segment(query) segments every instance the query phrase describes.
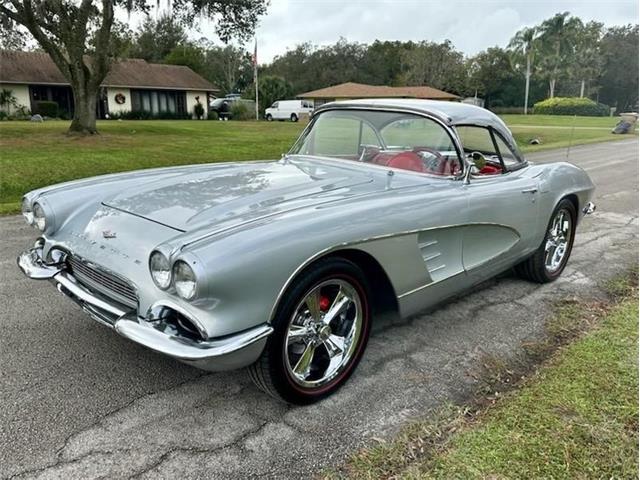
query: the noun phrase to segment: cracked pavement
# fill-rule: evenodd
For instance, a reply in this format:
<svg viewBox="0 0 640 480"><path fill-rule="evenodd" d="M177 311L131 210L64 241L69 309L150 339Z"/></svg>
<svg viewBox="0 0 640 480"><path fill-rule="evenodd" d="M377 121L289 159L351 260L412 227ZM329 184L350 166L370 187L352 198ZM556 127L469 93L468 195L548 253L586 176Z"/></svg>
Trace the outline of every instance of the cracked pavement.
<svg viewBox="0 0 640 480"><path fill-rule="evenodd" d="M136 346L89 319L80 309L56 292L49 283L26 280L15 266L15 256L34 241L36 234L20 217L0 218L0 301L4 308L0 346L0 478L258 478L302 478L341 462L352 450L374 438L391 435L406 422L448 402L462 401L476 387L476 373L485 354L508 360L522 350L522 344L544 336L544 321L554 301L565 298L592 299L604 295L597 285L638 262L638 139L571 148L570 160L586 169L596 184L598 211L580 224L572 257L561 279L543 286L522 281L507 273L433 311L405 321L382 319L376 326L363 361L347 385L329 399L308 407L290 407L259 392L243 371L207 374ZM542 162L565 159L565 149L527 156L531 161Z"/></svg>

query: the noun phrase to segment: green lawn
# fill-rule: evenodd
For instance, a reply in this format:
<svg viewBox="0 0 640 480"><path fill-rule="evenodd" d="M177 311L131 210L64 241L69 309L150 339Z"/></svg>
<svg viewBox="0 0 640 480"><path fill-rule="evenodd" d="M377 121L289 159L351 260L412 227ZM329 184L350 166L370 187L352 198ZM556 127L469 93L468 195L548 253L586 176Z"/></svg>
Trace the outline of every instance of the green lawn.
<svg viewBox="0 0 640 480"><path fill-rule="evenodd" d="M514 478L577 479L638 479L638 302L637 291L599 318L597 328L562 349L520 388L499 396L496 402L487 401L483 410L474 416L472 409L446 409L439 418L411 424L397 438L359 452L338 472L327 472L326 478L376 479L381 478L442 479L510 479ZM556 320L563 325L570 316L576 322L576 310L585 307L575 306L573 313L558 314L568 318ZM586 322L594 322L593 315L586 312L577 314L588 316Z"/></svg>
<svg viewBox="0 0 640 480"><path fill-rule="evenodd" d="M66 137L65 132L69 122L49 121L42 124L26 122L6 122L0 122L0 213L18 212L20 197L29 190L61 181L106 173L169 165L255 159L275 159L288 150L304 126L300 123L280 122L153 121L104 121L97 123L101 135L88 138ZM526 152L567 145L574 117L531 116L510 115L505 117ZM573 144L620 139L608 133L617 119L578 117L573 137ZM544 143L539 146L529 146L528 139L538 136Z"/></svg>

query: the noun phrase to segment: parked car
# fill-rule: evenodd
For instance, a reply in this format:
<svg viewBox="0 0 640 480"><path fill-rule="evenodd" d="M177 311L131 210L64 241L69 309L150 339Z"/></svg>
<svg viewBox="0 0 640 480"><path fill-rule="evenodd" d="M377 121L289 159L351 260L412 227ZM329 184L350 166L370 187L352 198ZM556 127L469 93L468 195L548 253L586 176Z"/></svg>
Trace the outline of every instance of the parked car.
<svg viewBox="0 0 640 480"><path fill-rule="evenodd" d="M194 366L212 371L246 367L258 387L289 402L304 404L323 398L344 384L362 358L374 320L385 312L405 317L413 315L512 267L524 278L541 283L557 280L568 262L581 216L593 212L593 184L584 170L568 163L529 164L519 151L509 130L497 116L477 106L421 100L363 100L331 103L320 107L289 153L279 160L172 167L94 177L34 190L23 197L22 211L26 221L41 233L33 247L18 257L18 265L29 278L51 280L58 290L79 304L89 316L134 342Z"/></svg>
<svg viewBox="0 0 640 480"><path fill-rule="evenodd" d="M305 115L310 115L313 111L313 102L305 100L281 100L273 103L270 107L265 110L265 119L269 121L278 120L289 120L293 122L298 122L299 118Z"/></svg>
<svg viewBox="0 0 640 480"><path fill-rule="evenodd" d="M220 119L225 120L233 119L233 105L237 103L244 103L248 111L253 112L255 109L255 101L248 99L242 99L239 94L229 94L227 96L213 100L210 105L209 110L216 113Z"/></svg>

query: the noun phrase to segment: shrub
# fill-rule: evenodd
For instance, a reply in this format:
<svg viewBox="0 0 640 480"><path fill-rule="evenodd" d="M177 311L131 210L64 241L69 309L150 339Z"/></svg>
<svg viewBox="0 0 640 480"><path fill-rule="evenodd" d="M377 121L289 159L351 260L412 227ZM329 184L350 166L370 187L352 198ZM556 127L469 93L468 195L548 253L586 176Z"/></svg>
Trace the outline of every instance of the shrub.
<svg viewBox="0 0 640 480"><path fill-rule="evenodd" d="M536 103L533 110L535 114L562 115L597 116L609 116L609 107L603 104L597 103L587 98L561 97L555 97Z"/></svg>
<svg viewBox="0 0 640 480"><path fill-rule="evenodd" d="M115 112L110 114L109 118L115 120L121 119L124 120L170 120L191 119L191 115L189 113L167 112L159 112L155 114L147 111L123 111L121 112Z"/></svg>
<svg viewBox="0 0 640 480"><path fill-rule="evenodd" d="M0 121L8 119L8 115L6 111L0 110Z"/></svg>
<svg viewBox="0 0 640 480"><path fill-rule="evenodd" d="M250 120L254 118L254 113L250 107L256 104L255 103L241 100L232 103L230 113L231 111L231 118L234 120Z"/></svg>
<svg viewBox="0 0 640 480"><path fill-rule="evenodd" d="M58 116L58 106L57 102L53 101L36 101L34 104L35 107L33 113L35 114L39 114L44 117L55 118Z"/></svg>
<svg viewBox="0 0 640 480"><path fill-rule="evenodd" d="M202 104L198 102L194 106L194 113L197 119L202 119L204 115L205 111L204 108Z"/></svg>
<svg viewBox="0 0 640 480"><path fill-rule="evenodd" d="M208 120L219 120L219 117L218 112L214 111L215 110L210 110L207 117Z"/></svg>

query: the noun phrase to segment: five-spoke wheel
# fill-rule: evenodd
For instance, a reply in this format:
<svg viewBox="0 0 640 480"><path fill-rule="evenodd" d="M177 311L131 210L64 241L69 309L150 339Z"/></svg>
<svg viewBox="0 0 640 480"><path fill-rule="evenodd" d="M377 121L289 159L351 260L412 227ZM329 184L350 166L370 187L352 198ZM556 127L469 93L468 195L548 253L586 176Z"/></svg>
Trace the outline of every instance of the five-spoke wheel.
<svg viewBox="0 0 640 480"><path fill-rule="evenodd" d="M303 273L285 295L273 321L274 331L270 337L261 359L249 368L250 375L256 384L268 393L279 396L290 402L302 404L317 401L340 387L354 370L364 351L370 330L370 316L368 288L363 273L356 265L342 258L328 258L315 264Z"/></svg>
<svg viewBox="0 0 640 480"><path fill-rule="evenodd" d="M541 283L551 282L560 276L565 267L571 253L575 233L576 209L573 203L567 199L563 199L558 203L551 216L544 239L535 253L517 266L516 270L523 278Z"/></svg>

